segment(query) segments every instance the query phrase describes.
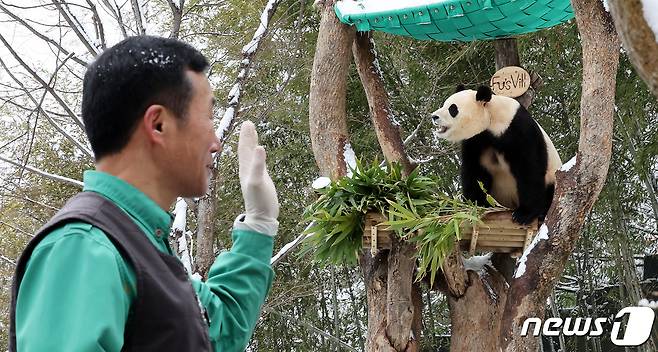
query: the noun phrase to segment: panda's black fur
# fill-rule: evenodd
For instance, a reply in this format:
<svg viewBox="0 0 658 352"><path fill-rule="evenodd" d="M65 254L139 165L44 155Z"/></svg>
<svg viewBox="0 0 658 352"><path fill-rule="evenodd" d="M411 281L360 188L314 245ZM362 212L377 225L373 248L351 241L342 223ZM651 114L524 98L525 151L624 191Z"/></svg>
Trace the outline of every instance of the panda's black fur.
<svg viewBox="0 0 658 352"><path fill-rule="evenodd" d="M549 157L545 140L540 128L523 106L519 105L507 129L498 136L487 130L467 139L461 141L461 181L465 198L474 201L480 205L488 205L485 194L481 189L477 181L482 181L485 189L492 190L493 176L481 163L482 158L490 158L490 163L497 165L499 161L495 153L487 152L491 150L502 154L516 183L518 199L518 206L513 213L513 218L517 223L528 224L536 218L543 220L552 202L554 191L554 183L546 183L546 177ZM487 87L480 87L476 94L476 101L489 102L492 97L492 91ZM458 107L453 104L449 108L449 112L452 117L456 116ZM460 86L457 91L464 89Z"/></svg>

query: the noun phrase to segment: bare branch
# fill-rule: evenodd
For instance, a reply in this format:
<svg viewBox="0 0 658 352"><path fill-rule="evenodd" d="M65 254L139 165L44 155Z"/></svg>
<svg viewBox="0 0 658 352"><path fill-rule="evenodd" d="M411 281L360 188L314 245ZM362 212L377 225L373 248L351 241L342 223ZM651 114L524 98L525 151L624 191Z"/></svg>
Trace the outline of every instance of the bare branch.
<svg viewBox="0 0 658 352"><path fill-rule="evenodd" d="M28 117L27 125L28 133L30 129L29 117L34 113L35 117L34 128L32 129L32 133L27 146L25 155L23 159L23 165L27 164L29 159L32 148L36 134L39 118L39 113L42 108L45 98L47 94L47 90L45 88L38 103L35 108ZM55 80L57 74L61 68L72 55L73 54L69 54L61 63L57 65L46 86L51 86ZM23 169L19 176L19 183L23 176ZM59 53L55 57L57 61L59 58Z"/></svg>
<svg viewBox="0 0 658 352"><path fill-rule="evenodd" d="M4 225L22 234L30 237L34 237L34 234L28 232L24 230L10 224L4 221L0 220L0 224Z"/></svg>
<svg viewBox="0 0 658 352"><path fill-rule="evenodd" d="M70 12L65 8L61 5L65 5L65 2L57 0L52 0L52 2L57 8L62 16L80 40L82 44L86 47L89 53L94 57L98 55L98 51L94 46L86 33L84 29Z"/></svg>
<svg viewBox="0 0 658 352"><path fill-rule="evenodd" d="M92 3L91 0L86 0L90 7L90 11L92 12L92 18L94 22L96 34L96 38L98 39L103 50L107 47L104 30L104 27L96 8L95 4Z"/></svg>
<svg viewBox="0 0 658 352"><path fill-rule="evenodd" d="M270 308L265 307L263 310L268 313L276 315L289 321L300 325L314 332L323 336L335 344L343 349L350 351L357 352L357 350L352 347L338 338L332 335L325 331L320 329L308 322L303 319L297 318L291 316L274 310Z"/></svg>
<svg viewBox="0 0 658 352"><path fill-rule="evenodd" d="M78 126L82 129L84 129L82 121L78 117L63 99L59 95L55 90L48 86L46 82L33 70L32 70L11 46L6 40L0 33L0 39L13 56L21 65L27 71L47 90L64 109Z"/></svg>
<svg viewBox="0 0 658 352"><path fill-rule="evenodd" d="M30 92L26 89L21 81L11 72L2 59L0 59L0 66L2 66L10 77L21 87L30 99L44 116L52 125L56 129L69 140L84 153L89 157L93 158L91 151L75 138L72 136L61 127L60 124L56 123L50 116L41 106ZM5 40L0 33L0 40ZM48 85L44 85L45 88L48 89Z"/></svg>
<svg viewBox="0 0 658 352"><path fill-rule="evenodd" d="M179 36L180 28L182 21L183 12L184 0L180 0L180 6L175 4L173 0L166 0L171 10L173 18L172 19L170 38L178 38Z"/></svg>
<svg viewBox="0 0 658 352"><path fill-rule="evenodd" d="M145 35L146 33L143 23L139 2L138 0L131 0L132 7L134 15L138 34L141 35Z"/></svg>
<svg viewBox="0 0 658 352"><path fill-rule="evenodd" d="M21 163L8 159L4 157L0 156L0 160L4 161L20 168L23 168L39 175L53 180L69 184L82 188L84 184L80 181L72 179L62 176L50 173L27 165L21 165Z"/></svg>
<svg viewBox="0 0 658 352"><path fill-rule="evenodd" d="M307 230L315 225L315 222L311 222L299 236L292 241L285 245L281 249L278 253L271 258L271 265L274 266L283 259L291 252L297 247L298 247L302 240L309 236L313 234L304 234Z"/></svg>
<svg viewBox="0 0 658 352"><path fill-rule="evenodd" d="M230 133L233 127L235 116L235 112L239 111L239 107L242 87L248 75L252 62L253 57L258 50L263 39L267 33L269 24L275 12L277 7L281 0L269 0L261 15L259 25L251 41L243 47L242 52L243 58L238 69L239 72L235 83L229 93L228 99L229 103L220 122L217 132L218 137L223 143ZM220 152L215 155L220 155Z"/></svg>
<svg viewBox="0 0 658 352"><path fill-rule="evenodd" d="M101 0L101 4L105 6L102 7L116 20L120 30L123 36L123 38L127 38L128 36L126 29L126 26L123 20L119 6L114 1L114 6L107 0Z"/></svg>
<svg viewBox="0 0 658 352"><path fill-rule="evenodd" d="M10 197L27 201L36 205L38 205L51 210L55 211L59 211L60 209L44 203L32 199L24 195L18 196L15 192L11 194L7 193L4 193L0 194L0 196L5 197ZM7 188L6 186L3 188Z"/></svg>
<svg viewBox="0 0 658 352"><path fill-rule="evenodd" d="M0 258L12 265L15 266L16 266L16 262L10 259L3 255L0 255Z"/></svg>
<svg viewBox="0 0 658 352"><path fill-rule="evenodd" d="M52 39L47 37L39 32L32 26L12 12L0 3L0 9L6 14L14 20L19 23L27 29L34 35L50 44L56 46L64 55L68 55L71 53L64 48L58 43ZM79 58L73 55L72 60L81 65L86 67L87 63Z"/></svg>

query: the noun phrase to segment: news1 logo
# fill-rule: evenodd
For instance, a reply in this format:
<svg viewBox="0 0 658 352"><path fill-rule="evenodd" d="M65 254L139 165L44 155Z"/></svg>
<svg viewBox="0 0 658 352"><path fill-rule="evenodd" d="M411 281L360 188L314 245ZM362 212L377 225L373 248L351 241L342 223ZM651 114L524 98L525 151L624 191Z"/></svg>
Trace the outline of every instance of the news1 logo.
<svg viewBox="0 0 658 352"><path fill-rule="evenodd" d="M633 306L624 308L617 313L612 326L611 337L612 343L618 346L639 346L647 341L651 333L655 317L653 309L646 307L637 307ZM550 318L544 321L538 318L529 318L524 321L521 332L521 336L527 336L530 329L530 325L534 323L533 329L531 332L533 336L540 336L540 332L545 336L556 336L563 334L566 336L600 336L604 333L603 324L607 323L607 318L559 318ZM626 315L629 315L622 334L622 321L618 321Z"/></svg>

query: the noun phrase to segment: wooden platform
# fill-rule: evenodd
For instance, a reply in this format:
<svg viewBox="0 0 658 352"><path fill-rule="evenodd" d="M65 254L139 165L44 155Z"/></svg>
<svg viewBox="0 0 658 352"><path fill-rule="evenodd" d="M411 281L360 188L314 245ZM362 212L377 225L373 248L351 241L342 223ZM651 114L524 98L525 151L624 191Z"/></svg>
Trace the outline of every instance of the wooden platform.
<svg viewBox="0 0 658 352"><path fill-rule="evenodd" d="M528 246L537 232L538 228L538 224L537 220L527 226L521 225L512 220L512 211L495 211L493 212L485 213L482 218L483 224L476 225L473 229L469 224L462 226L460 245L464 250L468 250L472 256L476 251L483 252L512 253L521 252Z"/></svg>
<svg viewBox="0 0 658 352"><path fill-rule="evenodd" d="M490 252L519 254L529 245L538 229L537 219L529 226L520 225L512 221L512 211L493 211L484 214L482 218L483 223L473 227L466 223L461 228L461 234L460 247L472 255L476 252ZM381 224L388 219L380 213L367 213L365 221L363 239L363 248L370 248L373 255L380 249L390 249L393 230ZM376 237L373 239L372 233L376 233Z"/></svg>

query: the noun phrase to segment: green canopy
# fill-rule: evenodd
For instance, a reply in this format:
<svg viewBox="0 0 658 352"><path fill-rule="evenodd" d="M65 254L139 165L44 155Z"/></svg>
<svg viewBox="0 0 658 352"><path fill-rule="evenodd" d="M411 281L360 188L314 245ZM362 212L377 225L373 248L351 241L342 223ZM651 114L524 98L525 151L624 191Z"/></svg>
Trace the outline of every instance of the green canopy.
<svg viewBox="0 0 658 352"><path fill-rule="evenodd" d="M398 35L410 36L422 40L455 41L467 41L503 38L548 28L570 20L574 15L569 0L409 0L405 1L375 0L343 0L337 2L334 8L338 18L344 23L356 26L358 31L378 30Z"/></svg>

